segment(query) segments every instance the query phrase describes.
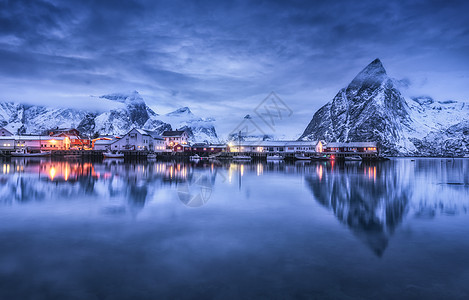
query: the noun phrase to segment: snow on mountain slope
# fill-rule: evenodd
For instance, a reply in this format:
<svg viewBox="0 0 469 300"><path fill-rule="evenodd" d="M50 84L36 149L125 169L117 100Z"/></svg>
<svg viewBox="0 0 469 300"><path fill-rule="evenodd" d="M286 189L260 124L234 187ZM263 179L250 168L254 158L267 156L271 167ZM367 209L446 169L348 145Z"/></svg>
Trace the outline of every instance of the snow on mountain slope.
<svg viewBox="0 0 469 300"><path fill-rule="evenodd" d="M10 102L0 102L0 126L6 128L10 131L15 132L22 126L23 122L23 116L24 108L22 105Z"/></svg>
<svg viewBox="0 0 469 300"><path fill-rule="evenodd" d="M181 129L186 129L190 136L191 141L196 142L206 141L216 143L218 138L211 118L205 119L194 116L188 107L177 110L164 116L160 116L146 105L145 101L137 91L127 93L116 93L102 96L98 98L111 100L120 104L115 108L101 113L83 110L27 105L9 102L0 102L0 126L8 129L13 133L31 133L36 134L57 128L76 128L84 134L107 134L122 135L134 128L144 128L162 134L164 130Z"/></svg>
<svg viewBox="0 0 469 300"><path fill-rule="evenodd" d="M0 105L0 125L8 129L13 133L41 133L49 129L60 127L77 127L85 115L84 111L71 109L53 108L49 108L42 106L32 106L9 102L2 102Z"/></svg>
<svg viewBox="0 0 469 300"><path fill-rule="evenodd" d="M394 82L387 74L380 60L376 59L360 72L347 87L339 91L332 101L328 103L318 110L299 139L304 139L346 142L351 141L375 141L379 143L384 153L392 155L443 155L460 154L462 149L451 149L455 144L441 146L441 139L449 137L443 133L453 126L459 128L465 128L464 122L469 119L469 104L452 101L436 102L428 97L419 97L411 99L404 98ZM462 141L467 138L462 129L451 131L452 139ZM464 148L464 142L460 145Z"/></svg>
<svg viewBox="0 0 469 300"><path fill-rule="evenodd" d="M186 130L189 135L189 140L192 142L197 142L220 143L214 126L214 118L201 118L194 115L188 107L183 107L158 118L165 123L171 124L171 128L179 130Z"/></svg>

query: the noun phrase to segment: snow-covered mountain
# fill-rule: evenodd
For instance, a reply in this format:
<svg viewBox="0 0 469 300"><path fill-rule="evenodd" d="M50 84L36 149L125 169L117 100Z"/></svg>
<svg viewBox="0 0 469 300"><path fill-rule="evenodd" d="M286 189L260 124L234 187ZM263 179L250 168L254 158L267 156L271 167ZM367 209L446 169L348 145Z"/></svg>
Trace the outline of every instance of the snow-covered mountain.
<svg viewBox="0 0 469 300"><path fill-rule="evenodd" d="M86 116L86 112L80 110L57 108L49 108L42 106L34 106L8 102L0 102L0 126L6 128L14 133L41 133L46 130L58 127L77 127L80 123L82 119Z"/></svg>
<svg viewBox="0 0 469 300"><path fill-rule="evenodd" d="M179 129L187 129L191 142L219 142L213 123L213 119L204 119L194 116L188 108L183 108L164 116L160 116L146 105L145 101L137 91L128 93L118 93L101 96L96 100L103 99L114 101L119 103L118 107L104 112L96 112L83 110L27 105L10 102L0 102L0 126L6 128L14 133L27 133L38 134L58 127L63 128L73 127L85 134L106 134L123 135L133 128L143 128L161 133L166 130Z"/></svg>
<svg viewBox="0 0 469 300"><path fill-rule="evenodd" d="M238 127L228 135L228 141L248 141L252 142L257 141L262 141L273 140L274 138L274 135L261 132L257 129L257 124L264 122L256 115L253 116L249 114L245 115L242 123L238 125ZM275 139L283 139L276 134Z"/></svg>
<svg viewBox="0 0 469 300"><path fill-rule="evenodd" d="M194 115L188 107L183 107L158 118L166 123L171 125L172 128L180 130L185 130L189 135L189 140L193 142L200 142L219 143L219 141L214 125L215 118L201 118ZM146 124L145 128L150 124Z"/></svg>
<svg viewBox="0 0 469 300"><path fill-rule="evenodd" d="M300 138L304 140L324 140L328 142L367 141L375 141L379 143L384 153L392 155L463 155L469 153L469 103L453 101L435 101L429 97L404 98L393 79L388 76L380 60L376 59L361 71L346 88L341 89L332 101L323 106L316 112Z"/></svg>

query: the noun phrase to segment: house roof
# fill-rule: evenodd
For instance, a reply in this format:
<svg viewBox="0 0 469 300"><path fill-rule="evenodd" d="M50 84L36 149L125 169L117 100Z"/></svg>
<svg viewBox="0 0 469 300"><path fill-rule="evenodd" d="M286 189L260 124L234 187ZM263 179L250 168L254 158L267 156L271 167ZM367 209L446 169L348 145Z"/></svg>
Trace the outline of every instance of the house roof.
<svg viewBox="0 0 469 300"><path fill-rule="evenodd" d="M200 143L196 143L191 146L194 148L204 148L202 147L209 148L226 148L227 146L223 144L214 144Z"/></svg>
<svg viewBox="0 0 469 300"><path fill-rule="evenodd" d="M53 131L73 131L71 130L75 131L79 131L75 128L58 128L50 130Z"/></svg>
<svg viewBox="0 0 469 300"><path fill-rule="evenodd" d="M234 142L233 141L231 147L235 147L239 145L245 147L288 147L288 146L292 147L297 146L297 147L310 146L316 146L318 142L319 141L296 141L298 140L290 141L285 141L281 140L283 141L246 141L238 143Z"/></svg>
<svg viewBox="0 0 469 300"><path fill-rule="evenodd" d="M117 140L106 140L102 139L104 140L96 140L94 144L97 145L109 145L115 142Z"/></svg>
<svg viewBox="0 0 469 300"><path fill-rule="evenodd" d="M1 127L0 130L4 131L11 135L14 135L11 133L12 132L7 129L3 127Z"/></svg>
<svg viewBox="0 0 469 300"><path fill-rule="evenodd" d="M192 146L189 145L187 144L178 144L173 147L178 147L179 146L184 148L188 148Z"/></svg>
<svg viewBox="0 0 469 300"><path fill-rule="evenodd" d="M345 142L347 143L339 142L332 142L327 144L327 148L333 148L338 147L336 148L345 147L377 147L377 143L375 142Z"/></svg>
<svg viewBox="0 0 469 300"><path fill-rule="evenodd" d="M42 140L46 141L51 140L63 140L66 138L64 137L60 137L42 136L0 136L0 140L11 140L13 139L19 141L23 141Z"/></svg>
<svg viewBox="0 0 469 300"><path fill-rule="evenodd" d="M162 135L164 137L169 137L182 136L183 133L185 133L185 131L179 130L176 130L172 131L164 131Z"/></svg>
<svg viewBox="0 0 469 300"><path fill-rule="evenodd" d="M135 128L135 130L139 132L140 134L149 136L155 139L162 140L164 140L161 135L160 135L154 131L153 131L142 129Z"/></svg>

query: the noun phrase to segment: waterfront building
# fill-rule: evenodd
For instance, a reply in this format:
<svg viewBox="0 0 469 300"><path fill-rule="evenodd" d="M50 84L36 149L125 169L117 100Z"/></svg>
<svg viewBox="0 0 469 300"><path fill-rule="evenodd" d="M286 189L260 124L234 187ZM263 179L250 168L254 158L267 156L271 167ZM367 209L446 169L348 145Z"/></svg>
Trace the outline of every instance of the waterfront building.
<svg viewBox="0 0 469 300"><path fill-rule="evenodd" d="M324 148L324 152L328 154L332 154L336 157L343 157L353 155L359 155L364 158L368 158L377 157L379 154L379 148L377 142L331 142Z"/></svg>
<svg viewBox="0 0 469 300"><path fill-rule="evenodd" d="M107 149L112 150L116 150L120 151L124 150L141 151L145 151L164 152L166 148L165 139L156 133L152 131L134 128L121 138L111 143Z"/></svg>
<svg viewBox="0 0 469 300"><path fill-rule="evenodd" d="M184 145L188 144L188 137L189 137L186 131L182 130L172 130L170 131L164 131L162 135L165 141L166 147L168 149L173 149L173 147L177 144Z"/></svg>
<svg viewBox="0 0 469 300"><path fill-rule="evenodd" d="M0 128L0 136L11 136L13 135L10 131L5 128Z"/></svg>
<svg viewBox="0 0 469 300"><path fill-rule="evenodd" d="M26 135L16 136L0 136L0 150L5 150L26 149L27 151L54 150L70 150L70 139L67 137L54 137L48 136Z"/></svg>
<svg viewBox="0 0 469 300"><path fill-rule="evenodd" d="M324 142L320 141L298 141L252 141L232 142L228 145L230 152L260 153L264 152L273 153L295 153L318 152L323 152Z"/></svg>

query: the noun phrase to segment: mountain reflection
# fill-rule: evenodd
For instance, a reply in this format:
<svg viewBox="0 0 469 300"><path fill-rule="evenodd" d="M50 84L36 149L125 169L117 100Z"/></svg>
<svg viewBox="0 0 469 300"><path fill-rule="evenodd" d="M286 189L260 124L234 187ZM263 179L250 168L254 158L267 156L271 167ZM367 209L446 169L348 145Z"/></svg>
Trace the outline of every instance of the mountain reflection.
<svg viewBox="0 0 469 300"><path fill-rule="evenodd" d="M371 164L359 163L333 163L325 162L316 164L316 174L305 177L308 186L319 203L332 210L339 221L349 227L355 235L377 255L381 256L387 247L390 236L401 222L407 212L412 194L412 189L409 180L409 170L393 168L392 162Z"/></svg>
<svg viewBox="0 0 469 300"><path fill-rule="evenodd" d="M213 188L222 188L222 194L230 189L230 185L246 192L244 197L249 197L249 189L263 191L279 189L287 191L292 186L278 185L278 179L270 182L270 178L283 179L288 176L304 178L307 185L307 193L311 192L318 202L333 212L336 218L345 225L379 257L383 254L393 233L406 217L420 219L431 219L437 216L454 216L468 211L469 188L469 160L429 159L401 159L375 163L353 162L348 163L326 162L260 162L244 163L209 161L192 162L170 161L137 162L125 163L121 160L106 160L99 162L64 160L11 158L0 162L0 204L5 205L52 201L74 201L99 200L99 204L104 206L103 213L111 215L129 214L135 217L150 201L175 199L188 207L201 207L211 198ZM259 180L260 175L266 178Z"/></svg>

